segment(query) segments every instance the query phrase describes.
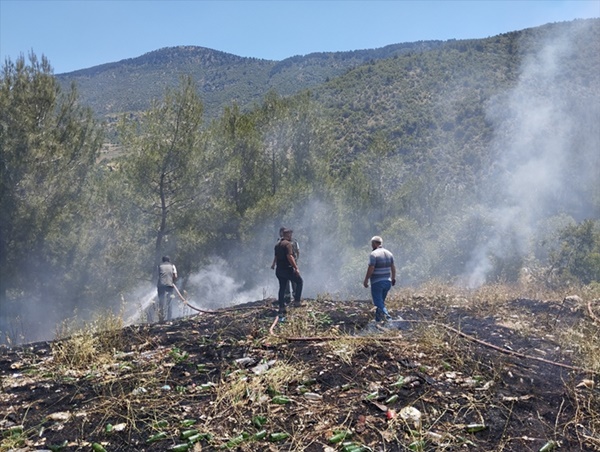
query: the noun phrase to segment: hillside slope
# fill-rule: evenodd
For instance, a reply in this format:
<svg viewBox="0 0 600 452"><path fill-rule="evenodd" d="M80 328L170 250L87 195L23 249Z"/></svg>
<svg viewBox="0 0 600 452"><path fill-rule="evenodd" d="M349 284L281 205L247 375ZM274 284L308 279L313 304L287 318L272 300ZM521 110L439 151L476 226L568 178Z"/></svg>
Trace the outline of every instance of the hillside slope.
<svg viewBox="0 0 600 452"><path fill-rule="evenodd" d="M373 324L370 301L307 300L303 308L294 308L286 324L275 323L271 299L160 324L139 325L93 337L82 333L57 342L32 344L17 349L0 348L0 412L0 451L19 450L101 451L206 451L221 450L254 451L438 451L442 450L499 451L600 450L600 399L594 385L599 371L581 369L597 358L597 347L578 352L585 341L570 334L576 330L589 333L595 328L582 300L545 301L522 298L496 298L490 293L464 297L430 293L395 295L389 304L393 314L405 319L382 326Z"/></svg>
<svg viewBox="0 0 600 452"><path fill-rule="evenodd" d="M242 107L248 107L257 102L271 89L282 95L291 95L320 84L368 61L387 58L409 52L429 50L441 46L441 41L423 42L390 45L380 49L319 53L292 57L279 62L238 56L202 47L184 46L159 49L138 57L57 75L64 88L76 82L82 102L88 105L99 115L113 115L124 112L147 110L153 101L161 98L168 87L172 88L178 85L180 76L189 74L196 81L202 96L208 119L219 115L223 107L235 102Z"/></svg>
<svg viewBox="0 0 600 452"><path fill-rule="evenodd" d="M532 84L543 83L539 91L556 87L583 101L590 98L598 99L600 95L600 19L549 25L477 40L447 41L435 49L370 62L312 90L317 101L322 104L335 125L336 134L344 149L364 151L375 131L388 137L401 153L407 154L416 149L434 149L440 147L455 147L459 153L461 146L480 147L490 139L491 126L488 111L496 97L513 89L524 76L531 77ZM529 67L537 63L538 73L534 73Z"/></svg>

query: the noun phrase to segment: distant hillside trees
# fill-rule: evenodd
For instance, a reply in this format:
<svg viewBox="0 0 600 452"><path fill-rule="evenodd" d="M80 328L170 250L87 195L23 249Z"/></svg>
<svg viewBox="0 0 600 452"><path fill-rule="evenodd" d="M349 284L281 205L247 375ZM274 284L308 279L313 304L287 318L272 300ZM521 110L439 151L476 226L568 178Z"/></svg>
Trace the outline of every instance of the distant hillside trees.
<svg viewBox="0 0 600 452"><path fill-rule="evenodd" d="M551 280L555 284L572 284L578 282L589 284L594 282L600 283L600 221L587 220L579 224L565 227L560 233L559 240L555 246L550 259L551 265L549 272L550 276L557 276Z"/></svg>

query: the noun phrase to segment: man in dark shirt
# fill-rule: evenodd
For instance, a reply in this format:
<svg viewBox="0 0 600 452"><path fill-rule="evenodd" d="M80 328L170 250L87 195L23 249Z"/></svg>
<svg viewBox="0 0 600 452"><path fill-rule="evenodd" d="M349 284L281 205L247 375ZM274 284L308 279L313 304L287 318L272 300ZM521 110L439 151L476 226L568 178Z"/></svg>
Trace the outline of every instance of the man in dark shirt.
<svg viewBox="0 0 600 452"><path fill-rule="evenodd" d="M293 231L285 228L282 232L282 238L275 246L276 275L279 282L278 300L279 310L278 314L281 322L285 320L286 311L285 300L285 295L286 287L289 287L290 281L296 284L296 289L294 295L294 306L297 307L301 306L301 296L303 285L303 281L296 261L294 257L294 253L292 241L292 235Z"/></svg>
<svg viewBox="0 0 600 452"><path fill-rule="evenodd" d="M286 304L290 303L297 289L296 287L296 283L292 282L291 285L292 287L290 291L290 284L286 285L285 294L285 300ZM293 238L291 239L293 254L297 266L299 262L300 248L297 240ZM277 241L278 244L283 238L283 232L286 228L282 226L279 231L279 237ZM276 257L274 257L271 267L271 269L275 269L276 265Z"/></svg>

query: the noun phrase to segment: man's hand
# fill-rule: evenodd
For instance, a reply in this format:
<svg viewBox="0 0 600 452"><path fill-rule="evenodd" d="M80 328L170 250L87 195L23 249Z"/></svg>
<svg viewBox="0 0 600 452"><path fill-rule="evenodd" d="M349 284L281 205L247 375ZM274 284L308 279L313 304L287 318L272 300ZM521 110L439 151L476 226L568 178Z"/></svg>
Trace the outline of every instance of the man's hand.
<svg viewBox="0 0 600 452"><path fill-rule="evenodd" d="M367 288L369 287L368 282L368 280L366 280L363 282L363 286L366 288Z"/></svg>
<svg viewBox="0 0 600 452"><path fill-rule="evenodd" d="M393 278L391 281L392 286L395 286L396 282L395 278L394 280Z"/></svg>

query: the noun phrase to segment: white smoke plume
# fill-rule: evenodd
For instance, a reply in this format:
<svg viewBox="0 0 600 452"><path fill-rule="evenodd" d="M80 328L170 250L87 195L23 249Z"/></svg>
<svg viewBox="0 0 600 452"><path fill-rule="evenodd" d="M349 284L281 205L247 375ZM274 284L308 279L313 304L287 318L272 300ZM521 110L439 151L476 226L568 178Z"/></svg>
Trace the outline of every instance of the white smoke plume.
<svg viewBox="0 0 600 452"><path fill-rule="evenodd" d="M488 118L495 125L495 138L492 145L497 158L498 182L486 203L490 213L488 220L494 224L494 233L485 244L476 248L466 269L465 279L469 287L476 287L484 283L493 266L492 258L506 258L508 252L527 257L541 218L563 213L565 206L582 204L577 199L581 193L578 187L597 183L598 159L598 114L600 102L597 95L591 99L575 89L564 89L568 74L573 70L569 65L575 46L571 45L572 36L557 36L539 51L525 60L518 80L513 89L493 99L488 109ZM572 212L588 219L593 212L581 211Z"/></svg>
<svg viewBox="0 0 600 452"><path fill-rule="evenodd" d="M213 257L210 264L189 277L186 286L189 296L190 303L199 308L210 309L222 308L237 304L264 299L272 292L272 284L266 280L261 283L258 279L250 288L245 288L247 282L236 278L237 274L230 263L219 257Z"/></svg>
<svg viewBox="0 0 600 452"><path fill-rule="evenodd" d="M185 298L195 308L206 310L221 309L249 302L277 298L279 286L274 270L270 268L274 255L274 247L278 238L279 227L284 226L294 230L294 237L300 244L300 257L298 262L304 282L303 299L313 299L322 294L343 296L348 293L339 277L344 247L332 239L337 235L334 210L324 202L313 198L294 205L294 213L276 223L269 219L271 225L262 227L253 232L250 240L243 244L238 244L225 256L212 256L205 260L209 263L190 275L182 274L183 278L176 284ZM151 321L156 321L156 314L153 310L157 299L155 286L148 284L125 296L127 324ZM172 313L174 318L196 313L185 306L176 294L172 304ZM356 286L363 275L356 273ZM177 265L177 258L173 255L173 262ZM178 266L179 273L185 270Z"/></svg>

